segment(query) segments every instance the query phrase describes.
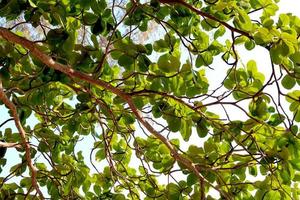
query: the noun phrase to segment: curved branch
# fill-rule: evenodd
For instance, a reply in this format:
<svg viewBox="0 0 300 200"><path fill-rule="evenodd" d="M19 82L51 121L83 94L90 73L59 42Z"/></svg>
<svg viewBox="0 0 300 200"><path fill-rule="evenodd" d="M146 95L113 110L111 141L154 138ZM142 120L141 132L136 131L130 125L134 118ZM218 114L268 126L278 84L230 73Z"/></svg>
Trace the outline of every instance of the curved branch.
<svg viewBox="0 0 300 200"><path fill-rule="evenodd" d="M250 39L254 39L253 38L249 33L242 30L236 28L223 21L222 21L214 16L202 11L197 9L191 5L187 3L183 0L158 0L162 3L173 4L179 4L187 8L193 12L201 16L212 20L217 22L221 24L231 31L234 32L238 33L247 37Z"/></svg>
<svg viewBox="0 0 300 200"><path fill-rule="evenodd" d="M37 178L36 180L37 174L37 170L33 164L31 158L30 148L30 144L27 141L26 137L26 133L24 129L23 128L18 115L16 106L8 99L3 89L2 82L0 78L0 100L10 109L12 113L12 117L14 118L15 124L18 130L21 137L23 147L25 148L25 153L27 164L31 172L31 177L32 187L36 190L39 195L41 199L44 199L43 193L41 192L37 183ZM3 142L0 144L4 146Z"/></svg>
<svg viewBox="0 0 300 200"><path fill-rule="evenodd" d="M12 143L0 141L0 147L11 148L17 148L21 149L22 147L23 146L18 143ZM0 97L1 99L1 95L0 93Z"/></svg>
<svg viewBox="0 0 300 200"><path fill-rule="evenodd" d="M69 76L74 78L78 78L91 84L96 85L108 90L118 96L125 100L135 116L140 123L153 135L166 145L174 159L184 165L189 171L193 173L198 177L202 192L201 199L205 199L204 193L205 189L204 186L204 182L206 183L219 192L224 196L228 197L228 199L232 198L227 196L229 195L213 185L202 176L199 171L192 162L192 161L186 158L179 154L174 146L170 143L168 139L155 130L144 118L140 112L136 107L130 95L102 80L96 80L91 76L78 71L73 69L71 65L66 65L55 62L51 57L41 51L35 43L31 41L17 35L2 27L0 27L0 36L10 42L19 44L30 51L30 53L42 62L49 67L64 73Z"/></svg>
<svg viewBox="0 0 300 200"><path fill-rule="evenodd" d="M0 124L0 128L6 124L6 123L15 119L12 118L10 118L4 121L4 122Z"/></svg>

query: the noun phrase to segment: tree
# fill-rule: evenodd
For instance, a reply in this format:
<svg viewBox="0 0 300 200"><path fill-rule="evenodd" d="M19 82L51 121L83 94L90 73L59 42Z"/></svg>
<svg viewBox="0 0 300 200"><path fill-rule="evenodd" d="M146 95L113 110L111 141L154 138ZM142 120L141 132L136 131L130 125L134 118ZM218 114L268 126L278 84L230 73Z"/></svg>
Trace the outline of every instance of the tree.
<svg viewBox="0 0 300 200"><path fill-rule="evenodd" d="M193 1L172 0L159 2L155 0L148 1L62 0L5 0L0 2L0 91L1 112L8 111L10 118L0 120L1 137L0 148L15 148L22 161L16 163L8 157L0 160L1 171L11 162L10 174L1 177L1 199L170 199L299 199L300 191L297 183L300 179L300 145L298 128L300 120L300 92L297 88L300 83L300 53L299 48L300 18L291 14L280 14L278 19L274 17L278 8L278 0L215 0ZM268 66L259 66L255 57L244 63L240 52L247 50L251 54L263 49L267 56ZM216 77L221 77L220 86L213 88ZM17 129L3 128L12 121ZM89 146L84 146L81 140L86 140ZM9 182L10 178L21 181ZM232 108L237 114L232 115Z"/></svg>

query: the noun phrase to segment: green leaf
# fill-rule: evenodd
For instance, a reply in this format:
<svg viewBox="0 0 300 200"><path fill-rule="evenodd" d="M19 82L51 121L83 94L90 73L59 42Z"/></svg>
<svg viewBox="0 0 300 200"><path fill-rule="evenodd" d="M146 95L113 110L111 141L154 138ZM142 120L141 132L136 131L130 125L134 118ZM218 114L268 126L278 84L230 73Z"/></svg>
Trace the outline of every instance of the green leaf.
<svg viewBox="0 0 300 200"><path fill-rule="evenodd" d="M250 166L249 168L249 172L251 175L256 177L257 175L257 167L255 166Z"/></svg>
<svg viewBox="0 0 300 200"><path fill-rule="evenodd" d="M300 181L300 174L296 174L293 180L293 181L298 182Z"/></svg>
<svg viewBox="0 0 300 200"><path fill-rule="evenodd" d="M250 51L251 50L255 48L255 42L254 41L249 39L249 40L246 41L244 45L246 49Z"/></svg>
<svg viewBox="0 0 300 200"><path fill-rule="evenodd" d="M145 72L149 70L149 67L151 63L150 59L146 56L144 55L140 55L138 58L138 63L139 69L141 72Z"/></svg>
<svg viewBox="0 0 300 200"><path fill-rule="evenodd" d="M268 200L281 199L281 197L280 192L275 190L270 190L272 191L268 191L264 197L263 199Z"/></svg>
<svg viewBox="0 0 300 200"><path fill-rule="evenodd" d="M286 14L281 14L279 15L278 26L280 27L289 25L290 21L290 19L288 15Z"/></svg>
<svg viewBox="0 0 300 200"><path fill-rule="evenodd" d="M180 132L184 140L184 141L188 141L192 133L192 120L187 120L183 119L182 121L181 119L181 125Z"/></svg>
<svg viewBox="0 0 300 200"><path fill-rule="evenodd" d="M296 170L300 171L300 159L298 158L296 158L294 159L290 161L289 161Z"/></svg>
<svg viewBox="0 0 300 200"><path fill-rule="evenodd" d="M76 38L76 34L77 33L73 32L71 33L70 33L68 38L67 38L63 44L63 50L68 54L70 54L73 50L75 46Z"/></svg>
<svg viewBox="0 0 300 200"><path fill-rule="evenodd" d="M197 43L195 43L198 49L198 50L202 51L200 50L204 50L208 48L209 44L209 38L208 34L204 33L206 32L200 31L195 31L195 33L194 33L196 41L195 42Z"/></svg>
<svg viewBox="0 0 300 200"><path fill-rule="evenodd" d="M114 195L113 199L116 200L126 200L126 197L122 194L117 194L115 195Z"/></svg>
<svg viewBox="0 0 300 200"><path fill-rule="evenodd" d="M213 57L211 52L209 51L205 51L207 52L202 53L197 56L196 63L196 67L200 67L204 65L204 66L208 66L208 65L212 64L213 61Z"/></svg>
<svg viewBox="0 0 300 200"><path fill-rule="evenodd" d="M207 134L209 130L207 126L206 120L202 118L197 122L196 126L196 130L199 137L202 138L206 137Z"/></svg>
<svg viewBox="0 0 300 200"><path fill-rule="evenodd" d="M9 68L7 67L2 67L0 70L0 78L4 80L9 80L10 78Z"/></svg>
<svg viewBox="0 0 300 200"><path fill-rule="evenodd" d="M254 39L256 43L256 44L260 45L267 44L270 42L272 42L273 37L272 35L267 28L261 27L263 28L257 28L259 29L255 32L254 37Z"/></svg>
<svg viewBox="0 0 300 200"><path fill-rule="evenodd" d="M162 116L162 113L158 106L154 105L156 106L153 106L152 111L152 115L156 118L158 118Z"/></svg>
<svg viewBox="0 0 300 200"><path fill-rule="evenodd" d="M224 26L220 26L214 34L214 39L218 39L216 38L223 36L225 34L226 30Z"/></svg>
<svg viewBox="0 0 300 200"><path fill-rule="evenodd" d="M126 68L127 69L134 63L134 59L131 57L127 55L123 54L123 55L119 57L118 62L118 64Z"/></svg>
<svg viewBox="0 0 300 200"><path fill-rule="evenodd" d="M103 33L106 28L106 24L105 21L103 21L101 17L99 17L96 22L91 28L91 32L96 35L98 35L102 33Z"/></svg>
<svg viewBox="0 0 300 200"><path fill-rule="evenodd" d="M133 124L135 122L135 118L131 115L126 113L126 114L123 115L124 120L126 124Z"/></svg>
<svg viewBox="0 0 300 200"><path fill-rule="evenodd" d="M167 119L169 129L171 130L169 131L175 132L179 131L181 127L181 119L177 117L169 116Z"/></svg>
<svg viewBox="0 0 300 200"><path fill-rule="evenodd" d="M91 182L90 181L86 179L83 183L82 185L82 189L84 193L87 193L89 191L91 184Z"/></svg>
<svg viewBox="0 0 300 200"><path fill-rule="evenodd" d="M252 25L251 20L249 16L244 10L238 9L235 17L233 22L237 28L238 27L240 29L247 31L251 31L252 29Z"/></svg>
<svg viewBox="0 0 300 200"><path fill-rule="evenodd" d="M187 87L186 93L187 97L192 97L196 95L201 93L201 90L199 88L193 87L189 87L188 89Z"/></svg>
<svg viewBox="0 0 300 200"><path fill-rule="evenodd" d="M92 34L94 35L91 35L91 39L95 48L98 49L99 47L99 43L97 39L96 35Z"/></svg>
<svg viewBox="0 0 300 200"><path fill-rule="evenodd" d="M98 19L98 16L92 13L86 12L85 12L83 16L82 20L85 25L92 25L96 23Z"/></svg>
<svg viewBox="0 0 300 200"><path fill-rule="evenodd" d="M281 82L281 83L285 89L291 89L295 86L296 82L295 78L294 78L287 74L288 75L285 75Z"/></svg>
<svg viewBox="0 0 300 200"><path fill-rule="evenodd" d="M86 102L90 101L90 94L86 93L81 93L77 95L77 97L78 101L82 102Z"/></svg>
<svg viewBox="0 0 300 200"><path fill-rule="evenodd" d="M269 29L271 29L272 25L273 27L274 21L275 20L268 18L267 18L263 20L263 26Z"/></svg>
<svg viewBox="0 0 300 200"><path fill-rule="evenodd" d="M20 182L20 186L28 189L31 187L31 178L30 177L27 177L23 178Z"/></svg>
<svg viewBox="0 0 300 200"><path fill-rule="evenodd" d="M166 193L167 199L174 200L176 200L180 198L181 194L181 192L179 186L173 183L171 183L167 185L166 189Z"/></svg>
<svg viewBox="0 0 300 200"><path fill-rule="evenodd" d="M276 114L278 113L272 115L267 123L272 126L277 126L282 123L285 119L285 116L281 114Z"/></svg>
<svg viewBox="0 0 300 200"><path fill-rule="evenodd" d="M254 99L254 100L250 102L249 106L249 110L252 116L254 116L262 119L265 120L269 117L269 115L267 111L268 107L267 106L266 100L261 97L258 97L260 98Z"/></svg>
<svg viewBox="0 0 300 200"><path fill-rule="evenodd" d="M194 174L192 173L188 175L187 178L187 185L190 186L191 186L197 183L198 181L198 177Z"/></svg>
<svg viewBox="0 0 300 200"><path fill-rule="evenodd" d="M57 44L61 43L66 40L69 36L69 35L65 30L61 29L54 29L50 30L47 34L47 38L46 36L48 43L52 46L57 46Z"/></svg>
<svg viewBox="0 0 300 200"><path fill-rule="evenodd" d="M180 67L180 62L179 58L176 57L172 55L168 54L163 54L165 55L160 56L157 63L158 66L162 71L167 73L174 72L178 71Z"/></svg>
<svg viewBox="0 0 300 200"><path fill-rule="evenodd" d="M91 0L90 3L91 8L94 12L95 14L100 15L101 15L104 10L107 6L107 5L105 0Z"/></svg>

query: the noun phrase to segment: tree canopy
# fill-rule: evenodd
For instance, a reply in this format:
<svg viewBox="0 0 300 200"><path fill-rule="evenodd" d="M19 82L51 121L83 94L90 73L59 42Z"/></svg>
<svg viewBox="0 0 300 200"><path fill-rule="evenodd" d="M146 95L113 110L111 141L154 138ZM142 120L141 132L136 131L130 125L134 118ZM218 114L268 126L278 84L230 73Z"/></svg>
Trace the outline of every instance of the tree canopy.
<svg viewBox="0 0 300 200"><path fill-rule="evenodd" d="M298 182L300 178L300 137L299 133L300 111L300 18L290 13L277 15L279 0L159 0L140 1L129 0L1 0L0 5L0 137L0 146L9 148L5 157L0 160L0 199L154 199L158 200L219 199L264 200L273 199L298 199L300 194ZM12 160L9 155L15 150L20 159ZM268 63L261 67L259 59L263 59ZM258 57L256 52L263 52L265 57ZM10 166L7 174L2 173Z"/></svg>

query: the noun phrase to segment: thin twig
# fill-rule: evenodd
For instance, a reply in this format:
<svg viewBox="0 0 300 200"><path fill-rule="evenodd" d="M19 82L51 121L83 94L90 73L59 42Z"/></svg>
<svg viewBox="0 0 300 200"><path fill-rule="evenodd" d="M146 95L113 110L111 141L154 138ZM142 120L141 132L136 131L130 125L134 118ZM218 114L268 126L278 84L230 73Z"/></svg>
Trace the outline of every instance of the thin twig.
<svg viewBox="0 0 300 200"><path fill-rule="evenodd" d="M221 24L231 31L234 32L238 33L247 37L250 39L254 39L253 38L249 33L242 30L236 28L223 21L219 19L214 16L202 11L197 9L191 5L187 3L183 0L158 0L162 3L173 4L179 4L187 8L193 12L205 18L207 18L217 22Z"/></svg>

